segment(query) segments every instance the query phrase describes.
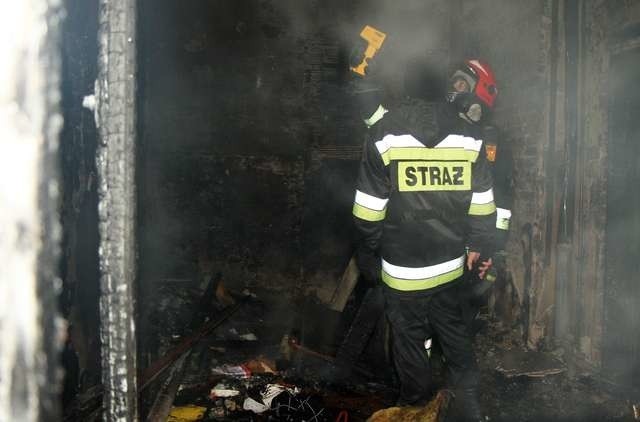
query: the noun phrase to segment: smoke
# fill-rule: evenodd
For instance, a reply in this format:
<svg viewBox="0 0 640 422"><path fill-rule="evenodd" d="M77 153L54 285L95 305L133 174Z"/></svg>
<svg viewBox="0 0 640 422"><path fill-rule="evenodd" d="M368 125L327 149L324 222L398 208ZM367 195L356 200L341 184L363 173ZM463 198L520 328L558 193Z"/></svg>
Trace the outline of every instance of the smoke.
<svg viewBox="0 0 640 422"><path fill-rule="evenodd" d="M500 93L494 122L506 132L504 139L512 139L517 171L514 228L543 222L545 195L554 184L553 171L542 172L575 162L575 154L564 160L554 157L564 141L560 129L553 149L549 147L550 122L549 98L557 93L549 86L551 54L559 40L552 39L553 19L548 7L555 2L499 0L468 1L372 0L261 0L240 2L200 2L174 22L164 16L170 23L148 39L162 38L140 54L146 59L163 56L148 66L148 78L156 78L155 84L149 83L145 98L149 110L164 102L169 106L161 119L143 123L155 127L149 144L171 146L234 154L308 155L316 167L305 167L305 182L304 201L331 205L313 215L326 244L338 243L327 240L342 221L328 216L335 209L345 210L346 221L353 187L347 177L356 165L343 157L361 143L359 121L348 115L351 107L344 92L348 76L348 56L364 25L371 25L387 34L386 42L376 58L376 70L391 90L403 95L430 92L432 97L439 96L429 86L443 86L450 61L464 56L486 59L496 73ZM189 183L210 194L210 212L200 212L200 219L179 219L174 213L176 231L193 232L200 228L193 220L213 228L210 237L219 241L222 227L234 225L246 229L249 225L238 212L226 217L212 201L237 203L235 197L249 197L268 187L263 177L249 190L241 185L222 184L223 177L213 177L217 191L186 164L166 154L180 168L174 174L188 174L198 180ZM181 47L173 47L174 26L194 35L187 40L188 52L178 55ZM592 142L586 148L593 149L593 163L604 150L592 133L577 142ZM335 163L342 156L341 174L327 164L327 158L313 155L319 144ZM572 103L558 106L558 125L565 123L563 105L575 115L580 97ZM302 249L312 249L322 243L309 234ZM234 246L246 248L235 232L229 236ZM318 266L330 267L326 255L317 254ZM257 248L247 248L247 255L265 254ZM162 77L160 69L171 66L174 71ZM567 197L575 197L576 188L568 187ZM162 95L165 84L178 87ZM297 259L296 251L282 259ZM585 103L597 101L595 92ZM317 197L308 194L318 185ZM177 243L172 232L168 244ZM200 27L187 20L205 22ZM586 184L599 178L591 175ZM634 316L624 312L625 321ZM193 198L201 195L194 187ZM576 211L588 214L593 209ZM320 167L326 171L314 173Z"/></svg>
<svg viewBox="0 0 640 422"><path fill-rule="evenodd" d="M449 62L451 9L447 2L433 0L429 1L408 0L393 2L383 0L343 2L332 0L320 2L289 0L263 4L263 9L268 10L271 17L280 16L286 27L286 36L306 42L315 40L322 44L334 44L339 48L343 56L348 56L353 48L361 41L360 33L365 25L369 25L385 33L387 37L374 62L379 79L384 82L389 90L405 95L408 86L424 85L424 81L417 80L426 77L431 78L432 83L442 83ZM342 68L342 72L348 72L348 67L344 59ZM322 52L307 51L308 54L322 54Z"/></svg>

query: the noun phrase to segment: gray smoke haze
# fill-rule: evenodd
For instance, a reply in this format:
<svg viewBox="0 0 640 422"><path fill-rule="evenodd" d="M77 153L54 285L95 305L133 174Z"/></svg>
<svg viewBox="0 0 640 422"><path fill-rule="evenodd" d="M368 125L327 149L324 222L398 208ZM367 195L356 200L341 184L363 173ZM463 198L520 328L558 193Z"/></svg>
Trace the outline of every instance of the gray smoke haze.
<svg viewBox="0 0 640 422"><path fill-rule="evenodd" d="M287 17L292 36L303 38L316 34L331 38L341 46L348 49L354 45L359 38L359 34L364 25L370 25L386 33L387 37L377 61L382 64L389 80L403 80L408 64L418 61L427 62L432 61L434 66L440 69L446 66L450 47L450 8L445 1L388 1L382 0L345 2L331 1L323 3L292 1L273 2L273 7Z"/></svg>
<svg viewBox="0 0 640 422"><path fill-rule="evenodd" d="M603 6L595 12L586 7L581 13L585 20L593 19L593 27L580 28L582 61L574 72L565 74L564 27L558 28L557 2L520 0L343 1L265 0L258 1L173 3L165 0L163 11L179 8L182 14L160 13L144 17L157 26L147 34L147 48L141 54L146 68L145 105L150 112L144 126L150 143L170 166L158 165L164 185L187 179L180 187L192 211L187 217L164 206L170 224L158 224L153 233L165 236L153 246L180 268L187 258L171 252L180 242L207 227L203 248L211 252L223 239L242 252L232 264L244 271L247 257L264 257L264 249L247 247L243 239L258 239L264 234L248 229L252 211L244 203L256 203L262 192L282 184L265 185L265 172L260 172L254 185L247 189L239 174L248 174L254 164L241 171L217 158L202 172L202 161L178 158L166 152L178 147L195 157L202 152L235 155L257 154L267 158L311 156L314 165L325 165L330 160L316 159L311 150L321 144L324 153L344 160L343 177L334 169L313 173L316 168L291 166L292 191L309 203L313 187L320 187L317 202L341 206L312 216L318 219L303 229L323 228L324 244L332 246L343 240L333 232L344 234L330 216L348 209L353 192L347 177L352 170L344 156L359 147L358 123L348 116L350 105L344 93L347 67L340 54L347 55L365 23L374 26L389 35L379 56L383 77L400 91L405 88L411 69L431 71L440 78L445 77L449 63L461 57L478 57L490 62L498 79L499 94L494 120L512 145L515 158L515 201L510 250L514 267L514 284L521 296L537 294L530 303L543 311L552 307L545 290L553 285L545 271L537 271L531 286L525 287L522 274L533 269L524 267L518 236L526 225L534 225L542 234L536 244L536 271L555 253L552 228L546 229L559 205L554 202L556 193L570 199L584 191L582 204L566 200L568 215L583 215L584 220L569 221L575 232L584 230L584 221L597 226L601 236L607 192L601 187L606 174L607 138L607 41L606 12L616 7ZM585 325L603 327L598 315L602 309L593 306L574 318L570 332L578 339L570 346L580 350L580 341L600 347L603 339L584 335ZM640 306L638 293L631 293L617 310L628 338L639 337L634 310ZM606 356L617 368L638 368L637 346L628 341ZM597 245L575 244L572 251L584 261L603 262ZM601 290L578 290L569 305L581 309L603 294ZM609 227L633 227L637 208L630 208L629 214L615 219ZM567 99L564 79L580 81L580 95ZM300 259L292 248L279 253L283 261ZM250 276L260 280L268 267L256 265ZM612 26L624 27L626 15L622 9ZM313 265L328 267L326 256L315 255ZM285 224L279 212L281 226L296 226L297 210ZM580 158L584 174L569 172ZM302 248L322 250L313 239ZM309 261L304 262L307 280L311 278ZM635 86L631 73L627 78L626 88ZM301 202L287 203L292 210L303 206ZM148 0L148 10L157 10L156 2ZM584 283L600 285L595 275ZM633 291L628 284L618 296ZM185 39L176 44L174 31ZM323 268L326 274L343 268ZM609 322L605 329L623 327ZM595 2L566 2L568 6ZM225 170L239 181L234 185Z"/></svg>
<svg viewBox="0 0 640 422"><path fill-rule="evenodd" d="M607 135L607 81L626 78L625 88L611 98L621 98L633 83L630 73L637 72L637 62L619 67L627 70L611 77L608 73L607 31L617 31L619 39L629 39L633 21L640 15L640 6L631 2L610 2L601 7L593 1L556 2L499 0L461 1L392 1L376 0L367 2L331 3L300 2L291 7L282 8L301 35L330 26L338 43L349 47L363 24L371 24L389 35L379 57L385 62L385 71L390 83L403 84L408 63L422 61L442 76L451 61L464 57L480 57L492 66L498 80L499 95L493 121L505 131L505 142L511 142L515 156L515 184L514 231L528 223L541 224L546 200L537 193L562 195L563 218L569 218L570 232L584 231L583 222L602 221L607 193L600 181L607 176L602 170L611 135ZM627 336L640 339L637 310L640 306L640 294L634 293L624 299L617 286L623 284L625 293L630 287L621 280L604 286L605 291L615 290L604 312L614 312ZM638 341L612 342L604 357L613 367L639 371ZM615 232L618 227L628 228L630 236L624 244L635 243L637 222L638 208L633 206L627 214L607 222L608 230ZM574 323L571 331L576 333L591 325L614 331L615 325L598 319L593 308L587 308L589 322ZM579 297L570 297L571 305L580 309L593 299L579 295L603 294L602 290L577 291ZM598 245L576 245L575 249L585 248L588 259L604 262ZM585 159L588 167L597 166L593 175L580 175L575 172L576 161ZM623 123L631 140L638 129L631 117ZM612 164L624 169L622 179L629 179L633 173L632 165ZM578 204L573 199L583 191L589 191L590 199ZM521 279L514 281L522 294L526 293ZM572 93L571 82L581 82L577 93ZM523 254L516 244L509 252L516 255ZM586 215L585 220L572 220L574 213ZM589 342L604 343L604 338L588 338ZM628 272L622 279L634 279L634 275ZM637 101L626 97L618 102ZM609 333L604 336L616 337L618 333ZM579 55L581 62L571 64ZM599 226L601 235L606 228ZM549 207L561 206L553 202ZM545 308L552 304L540 303ZM556 171L563 176L555 178ZM615 242L608 247L616 249Z"/></svg>

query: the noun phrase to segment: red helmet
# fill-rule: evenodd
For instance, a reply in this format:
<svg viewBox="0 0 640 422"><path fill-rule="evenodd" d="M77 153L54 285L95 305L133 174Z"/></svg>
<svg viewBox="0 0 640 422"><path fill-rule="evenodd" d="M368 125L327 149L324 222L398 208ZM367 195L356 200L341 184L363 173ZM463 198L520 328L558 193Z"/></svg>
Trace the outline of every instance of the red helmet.
<svg viewBox="0 0 640 422"><path fill-rule="evenodd" d="M488 64L477 59L465 60L462 65L452 74L452 79L463 78L469 85L470 91L474 94L486 105L490 108L492 108L498 92L494 74Z"/></svg>

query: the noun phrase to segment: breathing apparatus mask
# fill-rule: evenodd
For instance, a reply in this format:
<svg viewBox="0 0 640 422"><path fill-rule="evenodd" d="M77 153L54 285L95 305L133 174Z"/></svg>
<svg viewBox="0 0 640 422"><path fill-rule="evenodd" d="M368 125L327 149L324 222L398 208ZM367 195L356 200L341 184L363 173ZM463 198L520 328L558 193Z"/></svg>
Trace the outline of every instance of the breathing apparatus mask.
<svg viewBox="0 0 640 422"><path fill-rule="evenodd" d="M478 60L468 60L456 68L450 77L449 86L449 91L446 96L447 100L455 106L461 118L471 123L479 123L482 119L492 109L498 93L494 75L492 71L488 65Z"/></svg>

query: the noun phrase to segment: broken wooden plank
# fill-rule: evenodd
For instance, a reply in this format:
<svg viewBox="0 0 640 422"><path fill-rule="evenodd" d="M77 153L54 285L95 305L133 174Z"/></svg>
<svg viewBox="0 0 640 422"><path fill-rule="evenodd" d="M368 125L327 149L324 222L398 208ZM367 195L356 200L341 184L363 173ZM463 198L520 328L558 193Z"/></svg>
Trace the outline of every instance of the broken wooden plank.
<svg viewBox="0 0 640 422"><path fill-rule="evenodd" d="M138 392L140 393L146 389L159 375L190 351L196 343L211 332L211 331L224 322L244 304L248 297L245 297L233 306L226 308L219 317L202 325L200 329L184 340L160 359L151 364L138 378ZM83 420L82 416L91 414L100 408L103 392L102 388L100 387L77 398L75 403L70 406L71 410L66 413L64 421Z"/></svg>
<svg viewBox="0 0 640 422"><path fill-rule="evenodd" d="M194 329L198 327L205 321L207 316L211 313L212 303L218 289L222 276L219 272L210 278L208 283L199 301L193 316L189 328Z"/></svg>
<svg viewBox="0 0 640 422"><path fill-rule="evenodd" d="M190 336L186 337L183 341L159 359L146 368L139 378L139 391L148 386L154 379L185 353L189 350L200 340L211 332L211 331L224 322L244 304L248 298L248 296L242 299L232 306L225 308L219 317L202 325L200 329Z"/></svg>
<svg viewBox="0 0 640 422"><path fill-rule="evenodd" d="M558 359L546 353L533 351L509 350L511 351L505 351L502 355L498 357L499 363L496 368L498 372L509 378L522 376L531 377L544 377L561 373L566 370L565 365Z"/></svg>
<svg viewBox="0 0 640 422"><path fill-rule="evenodd" d="M152 406L147 418L147 422L165 422L169 416L176 395L179 387L184 370L186 360L190 354L190 350L182 356L173 364L169 375L163 384Z"/></svg>
<svg viewBox="0 0 640 422"><path fill-rule="evenodd" d="M329 305L330 309L340 312L344 310L345 306L358 281L360 273L356 262L355 255L351 257L351 258L342 276L339 284L334 292L333 296Z"/></svg>
<svg viewBox="0 0 640 422"><path fill-rule="evenodd" d="M291 358L293 352L298 352L324 361L332 365L339 365L335 357L318 352L303 345L294 337L290 337L285 335L281 341L281 345L280 345L283 356ZM374 374L366 369L356 365L352 365L351 369L356 373L357 373L371 379L375 378Z"/></svg>
<svg viewBox="0 0 640 422"><path fill-rule="evenodd" d="M336 354L336 359L343 364L354 365L362 354L373 334L380 319L384 312L384 298L381 286L377 286L368 289L353 320L343 341L339 347Z"/></svg>

